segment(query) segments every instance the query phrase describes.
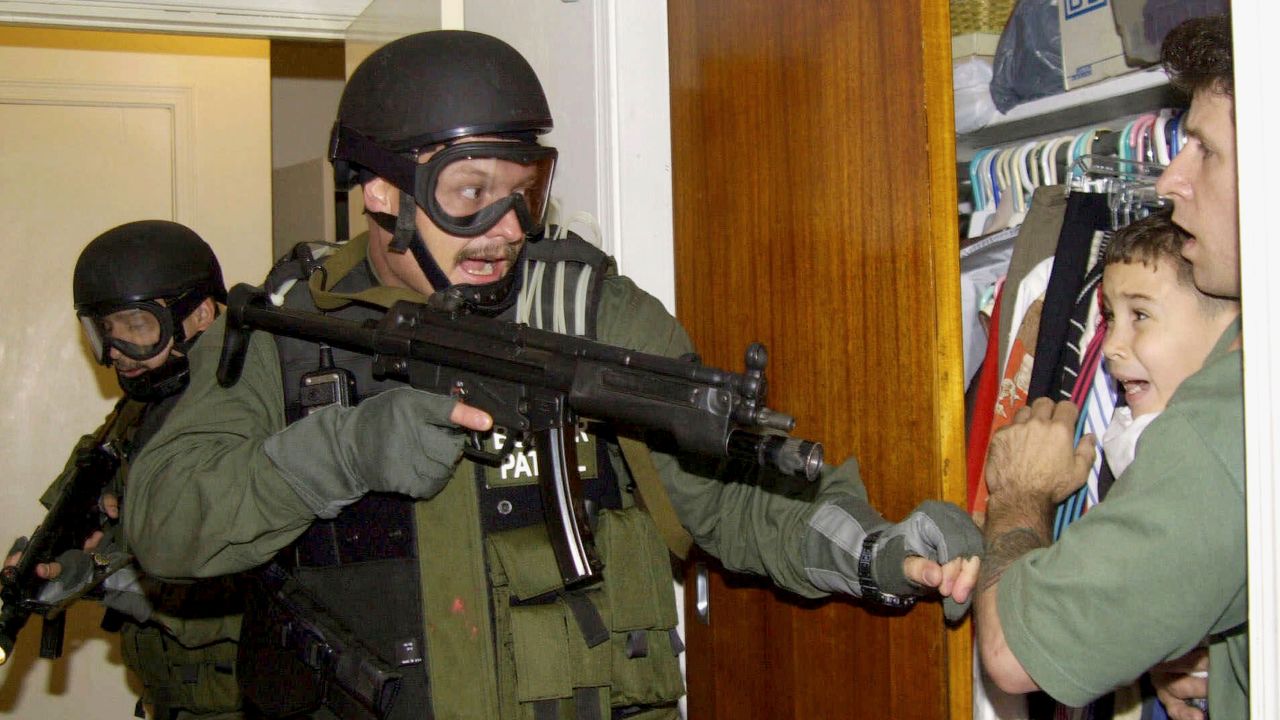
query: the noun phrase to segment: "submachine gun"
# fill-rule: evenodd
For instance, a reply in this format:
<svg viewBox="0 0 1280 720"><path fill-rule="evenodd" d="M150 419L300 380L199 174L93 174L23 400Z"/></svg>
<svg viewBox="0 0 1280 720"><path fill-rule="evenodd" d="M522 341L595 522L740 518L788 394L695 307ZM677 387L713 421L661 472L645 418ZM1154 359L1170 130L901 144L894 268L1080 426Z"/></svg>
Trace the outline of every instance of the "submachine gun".
<svg viewBox="0 0 1280 720"><path fill-rule="evenodd" d="M584 505L574 442L577 418L588 418L662 436L678 450L713 457L741 459L812 481L822 471L823 453L821 444L787 436L795 419L765 406L765 346L754 342L746 352L746 373L736 373L705 366L696 361L648 354L479 315L459 296L447 291L434 293L425 305L400 300L379 320L359 322L273 306L263 290L242 283L229 291L226 337L218 370L219 383L227 387L239 379L250 331L256 329L373 356L374 377L397 379L421 390L453 396L491 414L496 426L508 429L503 447L496 453L483 450L477 433L463 452L478 463L497 464L515 449L516 440L532 441L541 469L541 492L546 522L562 579L568 588L598 579L601 568Z"/></svg>
<svg viewBox="0 0 1280 720"><path fill-rule="evenodd" d="M123 552L87 554L92 579L79 586L79 590L50 601L40 599L40 591L47 582L36 574L37 565L55 561L65 550L80 550L92 533L103 528L103 515L98 505L101 494L115 476L122 460L123 450L117 437L117 426L124 422L126 400L122 399L104 425L88 446L77 449L74 461L55 482L56 494L43 520L31 535L19 562L0 571L0 665L8 660L18 635L32 614L42 615L40 656L49 659L61 657L67 607L76 600L98 589L106 578L127 565L131 559Z"/></svg>

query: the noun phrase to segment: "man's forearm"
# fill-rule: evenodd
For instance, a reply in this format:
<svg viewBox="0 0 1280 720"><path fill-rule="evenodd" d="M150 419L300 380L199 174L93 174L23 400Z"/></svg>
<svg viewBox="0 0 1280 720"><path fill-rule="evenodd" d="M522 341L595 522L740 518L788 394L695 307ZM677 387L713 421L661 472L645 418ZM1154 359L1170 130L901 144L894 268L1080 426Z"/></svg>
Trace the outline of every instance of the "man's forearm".
<svg viewBox="0 0 1280 720"><path fill-rule="evenodd" d="M1014 498L993 496L989 502L983 529L985 553L979 587L980 592L995 587L1003 574L1011 564L1023 555L1035 549L1049 546L1052 542L1052 504L1046 499L1025 496Z"/></svg>
<svg viewBox="0 0 1280 720"><path fill-rule="evenodd" d="M989 502L984 530L985 551L975 603L975 617L980 654L986 672L1001 689L1010 693L1023 693L1037 690L1038 686L1007 645L997 607L999 582L1004 572L1017 560L1030 551L1051 544L1052 504L1045 499L994 497Z"/></svg>

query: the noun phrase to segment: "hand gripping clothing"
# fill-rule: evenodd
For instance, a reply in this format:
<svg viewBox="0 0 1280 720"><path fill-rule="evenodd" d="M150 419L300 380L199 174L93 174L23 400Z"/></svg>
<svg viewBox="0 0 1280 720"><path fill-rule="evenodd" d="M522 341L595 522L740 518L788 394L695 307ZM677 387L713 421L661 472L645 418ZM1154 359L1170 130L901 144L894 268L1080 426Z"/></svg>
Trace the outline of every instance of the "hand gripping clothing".
<svg viewBox="0 0 1280 720"><path fill-rule="evenodd" d="M327 521L317 522L316 498L304 499L275 467L262 446L298 413L289 399L302 372L316 368L319 351L260 333L252 335L240 381L227 390L216 386L215 373L223 327L220 320L191 351L192 381L184 399L133 470L134 501L144 509L126 517L139 554L152 572L171 578L210 576L252 568L273 559L293 571L353 634L368 638L382 658L406 678L388 717L606 717L624 707L648 717L675 717L674 701L683 693L676 656L680 650L667 551L651 519L636 506L626 468L609 428L581 427L578 454L589 496L598 498L596 541L605 563L604 581L582 592L564 592L538 512L533 522L514 516L529 512L521 498L536 497L536 456L518 452L500 469L461 462L451 480L431 500L409 501L401 496L371 493ZM885 522L869 508L855 462L825 472L821 481L807 487L769 487L715 477L717 465L654 452L653 458L679 519L699 544L731 569L770 576L777 585L809 598L829 592L810 579L814 561L805 546L835 542L810 525L819 507L834 503L867 511L868 527ZM611 260L604 267L594 310L598 341L676 357L693 350L686 333L656 300L613 271ZM348 318L379 317L384 300L368 302L381 289L363 260L343 276L327 276L333 293L352 300L336 312ZM360 397L399 386L372 381L368 358L335 352L335 364L355 373ZM329 260L336 266L346 254L367 252L362 235ZM311 302L302 287L287 302ZM356 717L360 710L318 711Z"/></svg>
<svg viewBox="0 0 1280 720"><path fill-rule="evenodd" d="M999 586L997 607L1008 646L1034 681L1059 702L1078 707L1141 675L1155 663L1182 656L1208 638L1210 645L1210 717L1239 719L1248 715L1247 600L1241 352L1229 349L1240 333L1239 320L1223 335L1201 369L1181 385L1165 409L1143 433L1134 458L1106 499L1069 527L1053 546L1028 553L1005 572Z"/></svg>

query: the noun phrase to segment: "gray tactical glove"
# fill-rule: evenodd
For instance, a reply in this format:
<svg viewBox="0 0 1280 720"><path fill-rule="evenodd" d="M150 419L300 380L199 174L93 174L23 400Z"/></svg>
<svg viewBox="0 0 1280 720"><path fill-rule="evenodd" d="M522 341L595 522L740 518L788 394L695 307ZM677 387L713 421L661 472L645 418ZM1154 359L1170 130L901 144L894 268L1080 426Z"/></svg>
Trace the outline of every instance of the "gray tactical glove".
<svg viewBox="0 0 1280 720"><path fill-rule="evenodd" d="M262 447L279 472L318 517L333 518L341 509L371 491L394 492L425 500L443 489L461 456L465 434L448 420L456 400L403 386L369 398L354 407L330 406L310 414L268 438Z"/></svg>
<svg viewBox="0 0 1280 720"><path fill-rule="evenodd" d="M94 568L91 556L82 550L66 550L54 560L60 565L60 571L56 578L46 581L41 587L35 600L50 605L56 605L73 596L83 593L94 578Z"/></svg>
<svg viewBox="0 0 1280 720"><path fill-rule="evenodd" d="M66 550L55 559L61 569L57 577L44 583L36 598L39 602L55 606L80 597L100 582L104 591L102 602L105 606L127 614L141 624L151 618L152 608L141 581L142 577L128 555L118 548L108 535L108 540L100 544L97 551Z"/></svg>
<svg viewBox="0 0 1280 720"><path fill-rule="evenodd" d="M804 549L807 575L813 584L824 591L848 594L892 607L909 607L917 597L930 591L909 582L903 571L903 561L911 554L944 564L957 557L980 555L983 547L981 533L963 510L951 504L932 500L923 502L899 524L891 525L863 500L849 496L823 504L813 516ZM959 603L944 597L944 615L949 622L959 621L968 609L971 602Z"/></svg>

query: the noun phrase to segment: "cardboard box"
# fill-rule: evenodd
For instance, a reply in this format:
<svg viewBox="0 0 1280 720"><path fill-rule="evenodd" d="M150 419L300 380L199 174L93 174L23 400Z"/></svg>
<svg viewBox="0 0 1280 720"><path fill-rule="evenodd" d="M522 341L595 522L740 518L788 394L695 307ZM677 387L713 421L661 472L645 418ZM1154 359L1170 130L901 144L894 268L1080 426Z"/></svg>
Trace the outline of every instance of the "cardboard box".
<svg viewBox="0 0 1280 720"><path fill-rule="evenodd" d="M1061 36L1064 86L1068 90L1131 71L1125 60L1122 42L1115 25L1111 0L1059 0L1059 24Z"/></svg>
<svg viewBox="0 0 1280 720"><path fill-rule="evenodd" d="M965 34L952 36L952 48L953 60L973 55L984 56L990 58L994 56L1000 36L999 34L989 33L967 33Z"/></svg>

